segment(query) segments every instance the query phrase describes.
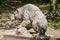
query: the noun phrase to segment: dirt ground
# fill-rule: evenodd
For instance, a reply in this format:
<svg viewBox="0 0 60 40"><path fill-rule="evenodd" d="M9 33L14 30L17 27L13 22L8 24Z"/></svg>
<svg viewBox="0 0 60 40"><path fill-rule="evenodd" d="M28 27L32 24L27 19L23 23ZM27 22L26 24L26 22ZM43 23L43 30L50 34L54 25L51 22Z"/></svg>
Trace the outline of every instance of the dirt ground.
<svg viewBox="0 0 60 40"><path fill-rule="evenodd" d="M48 28L46 33L47 35L51 35L56 37L59 38L60 36L60 32L54 30L50 28ZM11 32L14 33L12 32L17 30L13 29L11 30L0 30L0 40L3 38L3 34L10 32L11 34Z"/></svg>

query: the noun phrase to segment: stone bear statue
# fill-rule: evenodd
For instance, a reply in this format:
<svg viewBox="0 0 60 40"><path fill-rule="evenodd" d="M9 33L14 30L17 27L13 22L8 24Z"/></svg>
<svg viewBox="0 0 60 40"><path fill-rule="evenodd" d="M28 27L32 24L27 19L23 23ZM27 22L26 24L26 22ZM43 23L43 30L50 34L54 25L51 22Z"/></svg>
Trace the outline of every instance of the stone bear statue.
<svg viewBox="0 0 60 40"><path fill-rule="evenodd" d="M18 29L17 33L18 32L21 32L19 30L21 27L25 27L26 26L31 22L32 22L32 25L33 29L37 32L35 33L39 33L39 35L45 35L45 33L47 30L48 23L46 17L43 13L38 7L33 4L27 4L19 8L16 9L18 10L14 12L16 18L18 18L23 19L23 20L18 27L17 31ZM17 13L17 11L18 11L18 12Z"/></svg>

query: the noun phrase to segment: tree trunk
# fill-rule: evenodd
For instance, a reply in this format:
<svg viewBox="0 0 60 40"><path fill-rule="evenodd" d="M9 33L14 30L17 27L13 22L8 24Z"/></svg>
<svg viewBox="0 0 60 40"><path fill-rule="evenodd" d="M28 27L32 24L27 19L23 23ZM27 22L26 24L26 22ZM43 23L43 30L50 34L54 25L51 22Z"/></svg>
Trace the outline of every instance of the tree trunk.
<svg viewBox="0 0 60 40"><path fill-rule="evenodd" d="M49 13L54 16L57 14L57 0L51 0L50 3L50 8Z"/></svg>

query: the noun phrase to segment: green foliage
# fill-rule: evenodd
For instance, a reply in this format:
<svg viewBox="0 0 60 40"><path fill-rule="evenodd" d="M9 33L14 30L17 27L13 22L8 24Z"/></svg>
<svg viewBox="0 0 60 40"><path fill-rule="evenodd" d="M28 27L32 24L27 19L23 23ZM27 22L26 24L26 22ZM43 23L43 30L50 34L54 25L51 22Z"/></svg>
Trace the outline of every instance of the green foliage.
<svg viewBox="0 0 60 40"><path fill-rule="evenodd" d="M21 0L22 4L32 3L35 4L45 4L50 2L50 0Z"/></svg>
<svg viewBox="0 0 60 40"><path fill-rule="evenodd" d="M60 23L55 21L56 20L52 21L50 19L49 25L51 28L56 29L60 29Z"/></svg>
<svg viewBox="0 0 60 40"><path fill-rule="evenodd" d="M0 4L2 4L4 1L5 0L0 0Z"/></svg>
<svg viewBox="0 0 60 40"><path fill-rule="evenodd" d="M48 16L49 18L48 17L49 26L54 29L60 29L60 16ZM59 13L60 15L60 12Z"/></svg>
<svg viewBox="0 0 60 40"><path fill-rule="evenodd" d="M58 3L60 3L60 0L58 0Z"/></svg>

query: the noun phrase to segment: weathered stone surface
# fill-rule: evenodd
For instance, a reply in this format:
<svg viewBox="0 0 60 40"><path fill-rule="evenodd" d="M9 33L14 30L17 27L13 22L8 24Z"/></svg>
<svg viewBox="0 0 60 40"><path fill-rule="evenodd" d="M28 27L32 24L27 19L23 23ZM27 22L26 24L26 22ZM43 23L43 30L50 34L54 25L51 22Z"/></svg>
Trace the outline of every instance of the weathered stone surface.
<svg viewBox="0 0 60 40"><path fill-rule="evenodd" d="M13 29L11 30L0 30L0 40L11 40L9 39L13 40L11 39L16 40L20 39L20 38L23 40L24 40L24 37L26 37L26 36L23 35L23 36L21 35L16 35L15 32L17 30ZM50 40L60 40L60 37L58 37L54 35L47 33L46 32L47 37L46 38ZM27 36L27 38L25 39L29 39L31 37ZM33 40L33 36L32 39L30 40ZM3 36L3 34L4 34L4 35ZM9 34L9 35L8 36L8 34ZM17 36L17 37L16 38L16 36ZM21 37L22 37L22 38L21 38Z"/></svg>
<svg viewBox="0 0 60 40"><path fill-rule="evenodd" d="M20 35L4 35L4 39L2 40L32 40L32 37L29 37L28 35L28 37Z"/></svg>
<svg viewBox="0 0 60 40"><path fill-rule="evenodd" d="M33 36L27 32L25 30L24 34L16 34L16 29L12 30L10 30L6 31L3 35L3 40L32 40ZM23 31L22 29L21 31Z"/></svg>
<svg viewBox="0 0 60 40"><path fill-rule="evenodd" d="M12 35L11 33L9 34L2 35L5 36L1 39L4 40L36 40L32 38L34 37L33 36L29 36L19 35L14 34ZM59 40L57 37L56 39L54 35L47 34L46 39L47 40ZM12 33L13 33L13 32L12 31Z"/></svg>
<svg viewBox="0 0 60 40"><path fill-rule="evenodd" d="M23 35L26 36L32 36L28 30L24 27L20 27L19 30L18 28L16 32L19 32L17 34Z"/></svg>
<svg viewBox="0 0 60 40"><path fill-rule="evenodd" d="M21 35L14 35L8 34L10 35L6 34L5 33L4 38L3 40L32 40L33 37L28 35L27 36Z"/></svg>
<svg viewBox="0 0 60 40"><path fill-rule="evenodd" d="M32 28L28 30L30 33L36 33L33 28Z"/></svg>

